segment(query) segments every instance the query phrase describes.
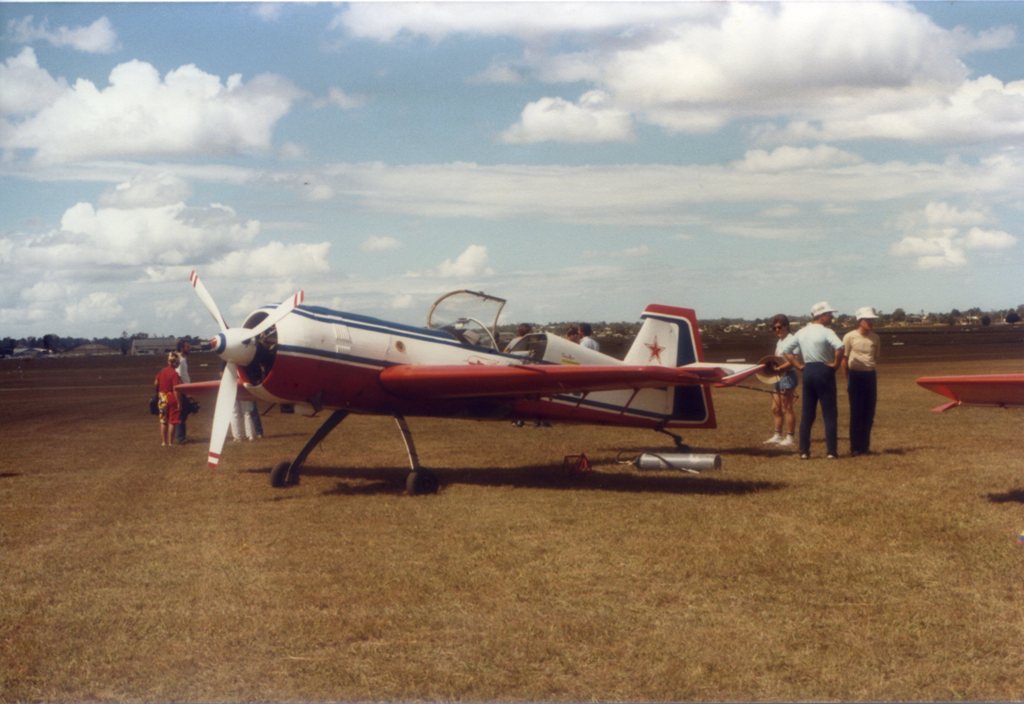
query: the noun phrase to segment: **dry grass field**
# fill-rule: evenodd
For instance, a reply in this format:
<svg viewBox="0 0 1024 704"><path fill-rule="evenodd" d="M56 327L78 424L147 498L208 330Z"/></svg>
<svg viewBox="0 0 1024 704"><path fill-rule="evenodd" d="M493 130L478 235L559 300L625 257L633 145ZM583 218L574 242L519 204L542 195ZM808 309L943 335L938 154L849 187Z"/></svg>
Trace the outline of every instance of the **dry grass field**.
<svg viewBox="0 0 1024 704"><path fill-rule="evenodd" d="M687 434L695 449L722 454L722 472L697 477L636 471L615 458L671 444L653 432L584 427L516 428L508 424L409 419L423 461L443 482L437 496L404 496L405 455L391 419L350 418L312 456L299 487L271 489L268 468L298 451L317 421L270 413L264 441L228 445L221 471L206 471L203 442L163 449L145 405L159 361L123 358L0 362L0 701L301 700L385 699L512 700L1021 699L1024 695L1024 456L1024 409L961 408L938 416L928 410L942 400L913 384L920 374L1024 371L1019 351L950 348L918 357L907 351L883 366L873 456L801 462L792 453L767 449L768 395L739 389L715 391L721 429ZM590 475L571 476L562 471L562 456L583 452L597 465ZM210 406L191 422L193 439L207 439ZM845 444L845 393L840 391L841 449ZM814 451L823 456L820 421Z"/></svg>

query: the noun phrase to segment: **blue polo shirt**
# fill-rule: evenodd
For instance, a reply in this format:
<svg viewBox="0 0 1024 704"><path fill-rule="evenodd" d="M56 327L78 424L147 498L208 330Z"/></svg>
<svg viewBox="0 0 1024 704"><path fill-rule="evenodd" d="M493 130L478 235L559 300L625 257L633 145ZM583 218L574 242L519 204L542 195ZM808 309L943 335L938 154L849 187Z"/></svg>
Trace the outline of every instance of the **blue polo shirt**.
<svg viewBox="0 0 1024 704"><path fill-rule="evenodd" d="M822 363L831 364L835 359L835 351L843 348L843 343L832 329L817 323L809 323L787 339L782 350L782 354L791 354L800 353L805 363Z"/></svg>

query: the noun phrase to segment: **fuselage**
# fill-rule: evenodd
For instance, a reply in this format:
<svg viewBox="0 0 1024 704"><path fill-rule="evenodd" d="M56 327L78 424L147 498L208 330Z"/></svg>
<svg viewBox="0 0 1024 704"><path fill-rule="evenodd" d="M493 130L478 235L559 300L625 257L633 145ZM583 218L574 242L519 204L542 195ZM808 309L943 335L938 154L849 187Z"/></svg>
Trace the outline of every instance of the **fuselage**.
<svg viewBox="0 0 1024 704"><path fill-rule="evenodd" d="M665 391L654 389L610 391L537 397L477 397L466 399L406 399L389 392L379 380L381 370L396 365L623 364L620 360L582 347L561 337L538 332L521 341L512 352L499 351L490 334L480 335L478 329L417 327L315 306L300 305L278 323L260 344L253 363L239 369L247 389L258 398L276 403L305 405L317 409L342 409L357 413L417 416L529 419L533 418L642 427L714 427L713 410L684 421L671 418L673 408L666 404ZM266 314L267 308L252 313L244 327L254 327ZM703 394L705 389L687 389Z"/></svg>

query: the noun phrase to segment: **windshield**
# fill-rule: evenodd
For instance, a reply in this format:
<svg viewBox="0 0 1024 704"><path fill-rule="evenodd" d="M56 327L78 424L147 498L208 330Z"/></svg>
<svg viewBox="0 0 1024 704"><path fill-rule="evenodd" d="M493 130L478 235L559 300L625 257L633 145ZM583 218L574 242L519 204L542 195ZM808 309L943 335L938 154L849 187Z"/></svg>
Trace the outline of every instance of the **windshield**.
<svg viewBox="0 0 1024 704"><path fill-rule="evenodd" d="M498 318L505 304L506 300L478 292L460 290L443 295L433 305L428 315L427 327L446 330L454 335L465 344L484 347L497 350L496 333Z"/></svg>

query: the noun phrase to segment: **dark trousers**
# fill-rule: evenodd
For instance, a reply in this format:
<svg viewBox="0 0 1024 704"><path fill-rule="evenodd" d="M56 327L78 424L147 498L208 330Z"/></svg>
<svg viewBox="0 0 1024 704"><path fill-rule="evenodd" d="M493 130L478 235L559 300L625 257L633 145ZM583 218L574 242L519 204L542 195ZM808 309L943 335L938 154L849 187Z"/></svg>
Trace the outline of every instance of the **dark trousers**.
<svg viewBox="0 0 1024 704"><path fill-rule="evenodd" d="M811 429L816 417L817 406L820 402L825 430L827 454L837 455L837 395L835 370L822 363L808 363L803 370L803 390L801 414L799 448L801 454L809 454Z"/></svg>
<svg viewBox="0 0 1024 704"><path fill-rule="evenodd" d="M877 377L875 371L861 371L849 370L848 377L848 394L850 410L850 448L853 453L864 453L870 451L870 439L877 400Z"/></svg>
<svg viewBox="0 0 1024 704"><path fill-rule="evenodd" d="M186 420L189 414L183 407L180 411L180 422L175 428L175 441L178 443L183 443L186 439Z"/></svg>

